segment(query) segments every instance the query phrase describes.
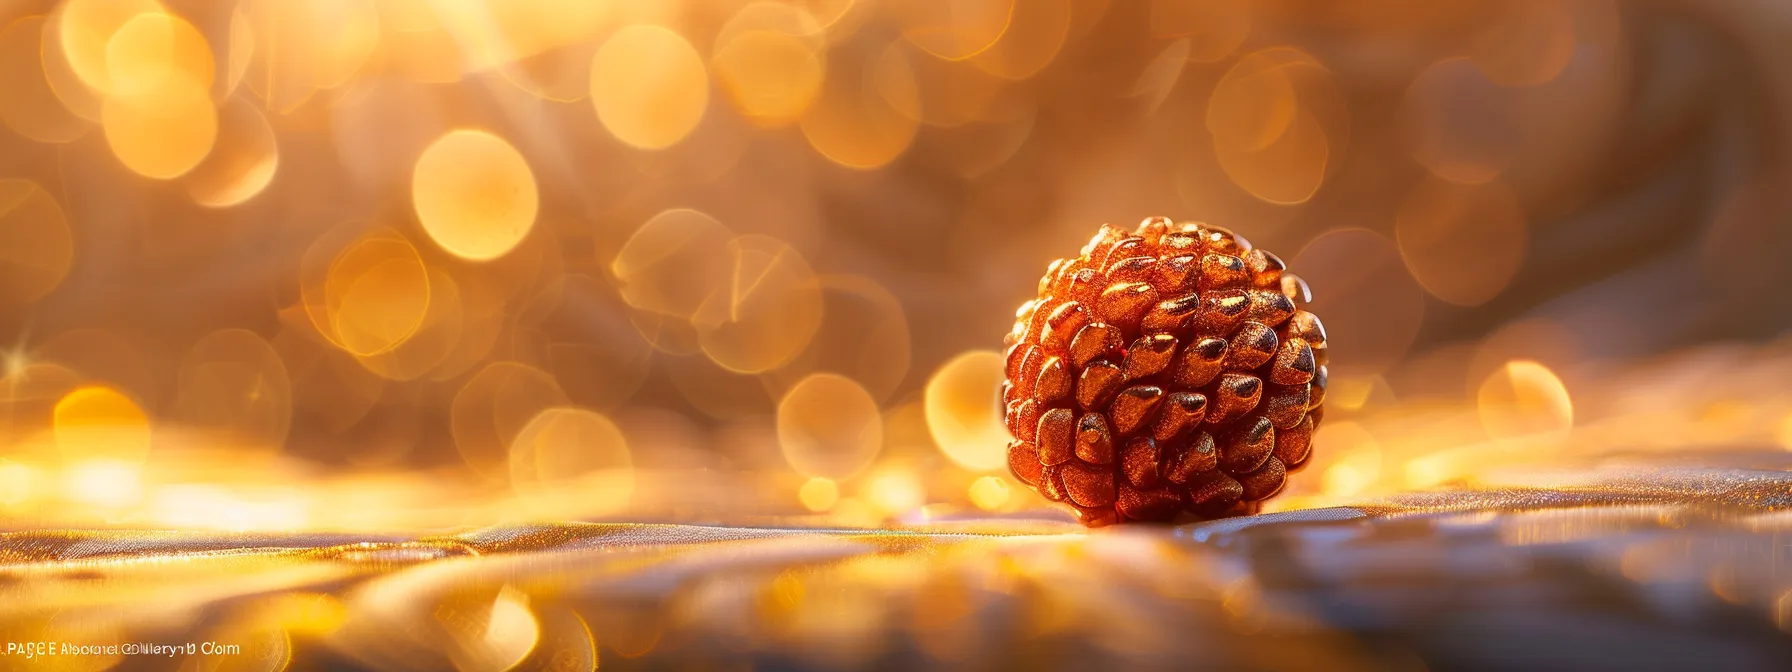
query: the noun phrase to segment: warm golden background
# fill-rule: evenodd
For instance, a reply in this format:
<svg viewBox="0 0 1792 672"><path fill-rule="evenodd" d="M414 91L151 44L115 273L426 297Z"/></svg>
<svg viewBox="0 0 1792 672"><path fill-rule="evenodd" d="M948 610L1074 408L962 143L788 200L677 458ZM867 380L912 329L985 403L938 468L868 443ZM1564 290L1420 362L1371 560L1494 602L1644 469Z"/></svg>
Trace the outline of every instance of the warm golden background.
<svg viewBox="0 0 1792 672"><path fill-rule="evenodd" d="M234 530L447 528L541 519L770 520L856 525L1036 511L1044 502L1006 475L996 397L1000 339L1050 258L1072 254L1099 224L1162 215L1226 225L1283 257L1311 284L1332 342L1332 390L1314 461L1274 506L1300 507L1478 478L1494 467L1622 451L1792 444L1792 348L1772 340L1792 322L1792 182L1782 168L1792 135L1792 12L1776 3L1741 0L883 0L612 2L554 0L4 0L0 13L0 527L116 525Z"/></svg>

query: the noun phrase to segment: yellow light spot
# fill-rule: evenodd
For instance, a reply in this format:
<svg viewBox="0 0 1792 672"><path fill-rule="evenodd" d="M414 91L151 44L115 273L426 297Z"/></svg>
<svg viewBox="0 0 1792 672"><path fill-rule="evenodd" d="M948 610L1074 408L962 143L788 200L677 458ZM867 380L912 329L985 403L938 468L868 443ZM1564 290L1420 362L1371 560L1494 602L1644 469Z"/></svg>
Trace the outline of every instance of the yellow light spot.
<svg viewBox="0 0 1792 672"><path fill-rule="evenodd" d="M785 394L777 409L777 435L785 458L800 474L841 479L852 476L869 463L880 449L883 438L882 418L874 400L857 382L836 374L818 373L803 378Z"/></svg>
<svg viewBox="0 0 1792 672"><path fill-rule="evenodd" d="M1006 464L1006 445L1010 437L1001 417L999 389L1004 377L1003 356L995 351L978 350L962 353L942 365L929 380L924 391L924 406L927 425L934 440L944 454L955 463L974 471L987 471L1000 468Z"/></svg>
<svg viewBox="0 0 1792 672"><path fill-rule="evenodd" d="M979 508L988 511L998 510L1008 502L1011 496L1011 486L1003 479L996 476L983 476L974 480L968 489L967 494L972 503Z"/></svg>
<svg viewBox="0 0 1792 672"><path fill-rule="evenodd" d="M193 25L178 17L161 12L139 13L121 26L106 45L106 61L110 86L104 91L110 95L134 95L146 93L170 85L170 80L177 78L189 80L200 88L209 90L215 79L215 64L210 48L204 37Z"/></svg>
<svg viewBox="0 0 1792 672"><path fill-rule="evenodd" d="M349 81L375 51L380 39L380 15L370 0L312 0L293 2L286 0L246 0L239 9L254 37L254 46L243 80L253 92L264 100L269 110L284 113L297 108L318 90L335 88Z"/></svg>
<svg viewBox="0 0 1792 672"><path fill-rule="evenodd" d="M804 507L813 512L824 512L834 507L839 498L839 489L834 480L822 477L809 478L799 489L798 497Z"/></svg>
<svg viewBox="0 0 1792 672"><path fill-rule="evenodd" d="M1215 86L1208 105L1205 125L1214 138L1214 150L1223 171L1241 188L1263 201L1279 204L1294 204L1309 201L1324 180L1334 144L1342 146L1348 111L1330 72L1309 54L1290 47L1279 47L1256 52L1239 59Z"/></svg>
<svg viewBox="0 0 1792 672"><path fill-rule="evenodd" d="M454 354L467 332L466 310L459 285L450 274L440 268L429 268L428 273L428 288L429 300L426 312L415 333L393 348L377 353L355 357L363 367L387 379L399 381L413 380L430 373Z"/></svg>
<svg viewBox="0 0 1792 672"><path fill-rule="evenodd" d="M0 32L0 91L6 92L0 99L0 122L22 135L35 141L57 143L71 141L85 134L90 125L66 108L56 95L48 78L44 56L43 40L45 19L39 15L17 19Z"/></svg>
<svg viewBox="0 0 1792 672"><path fill-rule="evenodd" d="M378 229L361 238L337 256L329 268L321 299L320 332L351 354L366 356L387 352L408 340L423 325L430 299L427 269L412 244L394 230Z"/></svg>
<svg viewBox="0 0 1792 672"><path fill-rule="evenodd" d="M136 403L118 391L102 386L86 386L71 391L58 402L53 411L54 437L61 454L70 462L102 459L127 464L140 464L147 459L150 447L151 431L148 417Z"/></svg>
<svg viewBox="0 0 1792 672"><path fill-rule="evenodd" d="M633 465L627 441L620 429L608 418L592 411L569 407L555 407L540 412L519 431L510 446L509 462L512 484L520 493L547 495L549 503L565 515L595 515L619 510L629 503L634 487Z"/></svg>
<svg viewBox="0 0 1792 672"><path fill-rule="evenodd" d="M744 6L720 31L710 63L718 82L738 109L745 115L767 126L781 125L797 120L819 93L825 74L825 41L820 25L802 8L779 3L761 2Z"/></svg>
<svg viewBox="0 0 1792 672"><path fill-rule="evenodd" d="M1546 366L1532 360L1513 360L1484 380L1477 395L1479 414L1484 427L1495 440L1516 440L1550 442L1564 440L1573 427L1573 406L1569 393L1560 379Z"/></svg>
<svg viewBox="0 0 1792 672"><path fill-rule="evenodd" d="M234 98L219 109L218 133L213 148L201 163L185 175L184 179L189 195L200 205L212 208L227 208L244 203L258 195L272 182L279 165L279 151L277 138L263 114L251 104Z"/></svg>
<svg viewBox="0 0 1792 672"><path fill-rule="evenodd" d="M679 34L662 26L634 25L616 31L593 56L590 75L590 97L600 122L613 135L626 144L643 149L661 149L677 143L692 131L702 118L708 103L709 85L703 61L692 46Z"/></svg>
<svg viewBox="0 0 1792 672"><path fill-rule="evenodd" d="M457 656L457 666L463 669L499 671L511 669L521 662L535 649L540 637L540 626L531 609L527 595L507 585L499 591L492 604L484 631L479 639L463 643L466 648L466 657Z"/></svg>
<svg viewBox="0 0 1792 672"><path fill-rule="evenodd" d="M734 266L727 242L735 237L728 228L704 213L688 209L674 209L660 212L642 225L621 247L611 265L612 272L622 284L621 293L625 302L635 308L685 319L693 317L704 303L719 292L726 292Z"/></svg>
<svg viewBox="0 0 1792 672"><path fill-rule="evenodd" d="M191 171L211 150L218 133L218 116L206 88L196 81L174 74L157 86L143 91L111 96L102 105L101 122L109 148L126 167L142 175L157 179L171 179Z"/></svg>
<svg viewBox="0 0 1792 672"><path fill-rule="evenodd" d="M1498 295L1517 273L1525 254L1527 234L1524 210L1511 189L1497 181L1473 187L1428 178L1410 191L1401 205L1396 222L1397 241L1408 270L1429 293L1449 303L1466 306L1480 305Z"/></svg>
<svg viewBox="0 0 1792 672"><path fill-rule="evenodd" d="M1193 50L1187 58L1197 62L1212 62L1220 60L1235 51L1251 34L1251 16L1253 3L1245 0L1151 0L1150 5L1150 28L1153 35L1159 38L1189 38Z"/></svg>
<svg viewBox="0 0 1792 672"><path fill-rule="evenodd" d="M0 506L18 506L33 500L42 475L40 470L30 465L0 459Z"/></svg>
<svg viewBox="0 0 1792 672"><path fill-rule="evenodd" d="M467 464L476 472L495 481L508 481L510 447L523 428L545 409L569 404L569 398L552 376L538 369L514 362L497 362L488 365L468 379L449 405L450 429L456 447Z"/></svg>
<svg viewBox="0 0 1792 672"><path fill-rule="evenodd" d="M891 6L894 16L903 29L904 36L913 44L937 57L948 60L962 60L989 49L1008 30L1018 0L911 0Z"/></svg>
<svg viewBox="0 0 1792 672"><path fill-rule="evenodd" d="M858 54L832 62L820 96L805 113L800 126L806 139L819 154L840 165L861 170L869 170L887 164L906 151L913 142L919 127L920 92L915 74L899 43L893 43L871 59Z"/></svg>
<svg viewBox="0 0 1792 672"><path fill-rule="evenodd" d="M1368 489L1379 481L1382 471L1382 449L1376 438L1360 425L1350 422L1328 423L1320 429L1314 440L1315 445L1322 446L1328 461L1322 476L1321 489L1324 496L1338 498L1354 496Z"/></svg>
<svg viewBox="0 0 1792 672"><path fill-rule="evenodd" d="M917 476L907 470L886 469L873 474L864 485L865 495L871 505L886 515L901 514L921 507L925 502L925 491Z"/></svg>
<svg viewBox="0 0 1792 672"><path fill-rule="evenodd" d="M781 241L763 235L750 235L737 238L727 244L732 272L726 291L712 293L691 319L699 334L699 342L705 353L722 368L741 373L761 373L781 366L803 350L820 325L822 314L821 288L815 274L803 257Z"/></svg>
<svg viewBox="0 0 1792 672"><path fill-rule="evenodd" d="M537 187L529 166L520 153L504 139L482 130L455 130L434 141L417 159L412 180L412 201L425 231L447 252L468 259L482 262L501 257L516 247L533 228L539 206Z"/></svg>
<svg viewBox="0 0 1792 672"><path fill-rule="evenodd" d="M258 335L245 329L224 329L209 334L194 344L180 364L176 379L178 387L175 408L182 422L190 426L224 432L266 446L278 447L284 443L291 422L292 406L292 386L283 362L271 346Z"/></svg>
<svg viewBox="0 0 1792 672"><path fill-rule="evenodd" d="M163 11L155 0L71 0L62 6L55 27L67 65L86 86L103 93L112 91L112 80L109 69L108 47L114 36L128 23L141 14L159 14Z"/></svg>
<svg viewBox="0 0 1792 672"><path fill-rule="evenodd" d="M72 263L73 245L72 234L62 208L51 195L35 182L17 179L0 179L0 298L20 303L32 301L50 292L64 279Z"/></svg>
<svg viewBox="0 0 1792 672"><path fill-rule="evenodd" d="M109 508L119 508L134 504L143 498L140 468L137 463L110 459L99 459L80 462L64 471L63 496L72 501L93 506Z"/></svg>

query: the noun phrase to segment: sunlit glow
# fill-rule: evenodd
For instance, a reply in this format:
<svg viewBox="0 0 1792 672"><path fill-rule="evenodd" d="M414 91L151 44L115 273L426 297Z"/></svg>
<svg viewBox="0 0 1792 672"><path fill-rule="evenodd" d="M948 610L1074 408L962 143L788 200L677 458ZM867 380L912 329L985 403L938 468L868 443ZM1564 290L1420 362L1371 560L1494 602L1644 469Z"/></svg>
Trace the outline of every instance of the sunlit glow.
<svg viewBox="0 0 1792 672"><path fill-rule="evenodd" d="M108 508L120 508L135 504L143 498L142 472L139 464L113 459L96 459L76 463L63 472L63 496L72 501L92 506Z"/></svg>
<svg viewBox="0 0 1792 672"><path fill-rule="evenodd" d="M925 502L926 492L917 475L911 471L899 469L882 469L868 476L863 486L864 496L871 505L886 515L897 515L917 509Z"/></svg>
<svg viewBox="0 0 1792 672"><path fill-rule="evenodd" d="M704 62L684 36L662 26L637 25L621 29L611 35L594 56L590 68L590 97L600 122L613 135L625 144L644 149L662 149L678 143L695 128L703 116L709 100L709 81Z"/></svg>
<svg viewBox="0 0 1792 672"><path fill-rule="evenodd" d="M1012 488L1006 480L997 476L983 476L974 480L967 490L967 495L971 502L980 509L991 511L999 510L1010 501Z"/></svg>
<svg viewBox="0 0 1792 672"><path fill-rule="evenodd" d="M1573 403L1563 382L1548 367L1531 360L1514 360L1486 378L1481 385L1477 397L1480 418L1489 435L1496 439L1553 442L1566 438L1574 423Z"/></svg>
<svg viewBox="0 0 1792 672"><path fill-rule="evenodd" d="M777 433L784 457L800 474L838 479L850 477L866 466L877 455L883 440L882 418L875 402L858 382L836 374L818 373L806 377L787 392L777 407Z"/></svg>
<svg viewBox="0 0 1792 672"><path fill-rule="evenodd" d="M54 411L55 441L64 459L72 462L91 460L109 460L127 464L140 464L148 458L151 429L147 415L132 399L109 387L87 386L72 391L57 402Z"/></svg>
<svg viewBox="0 0 1792 672"><path fill-rule="evenodd" d="M539 205L536 184L527 162L518 151L502 138L483 130L456 130L437 139L417 158L411 189L414 208L424 229L437 244L455 256L482 262L502 256L516 247L534 226Z"/></svg>
<svg viewBox="0 0 1792 672"><path fill-rule="evenodd" d="M947 457L967 469L982 471L998 469L1006 464L1006 446L1010 437L1000 415L998 390L1004 377L1002 355L993 351L982 350L963 353L948 361L929 379L924 392L926 420L933 439Z"/></svg>
<svg viewBox="0 0 1792 672"><path fill-rule="evenodd" d="M820 477L815 477L807 480L800 487L798 493L799 500L806 509L813 512L824 512L832 509L839 500L839 490L837 484L831 479Z"/></svg>
<svg viewBox="0 0 1792 672"><path fill-rule="evenodd" d="M0 506L18 506L32 501L43 477L40 469L30 465L6 460L0 460Z"/></svg>

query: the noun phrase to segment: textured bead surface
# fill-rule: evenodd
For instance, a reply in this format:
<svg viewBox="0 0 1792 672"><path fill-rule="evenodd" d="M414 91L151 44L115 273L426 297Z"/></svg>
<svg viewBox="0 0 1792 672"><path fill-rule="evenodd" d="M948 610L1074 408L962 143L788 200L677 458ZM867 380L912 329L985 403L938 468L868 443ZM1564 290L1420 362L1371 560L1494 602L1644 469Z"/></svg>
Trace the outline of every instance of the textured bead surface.
<svg viewBox="0 0 1792 672"><path fill-rule="evenodd" d="M1221 227L1151 218L1131 232L1105 225L1077 257L1052 261L1039 284L1039 298L1022 306L1010 333L1001 402L1013 436L1007 455L1013 475L1048 499L1068 505L1083 523L1094 526L1130 521L1165 521L1187 516L1206 518L1253 513L1309 460L1327 381L1326 333L1318 317L1305 310L1311 290L1280 258Z"/></svg>

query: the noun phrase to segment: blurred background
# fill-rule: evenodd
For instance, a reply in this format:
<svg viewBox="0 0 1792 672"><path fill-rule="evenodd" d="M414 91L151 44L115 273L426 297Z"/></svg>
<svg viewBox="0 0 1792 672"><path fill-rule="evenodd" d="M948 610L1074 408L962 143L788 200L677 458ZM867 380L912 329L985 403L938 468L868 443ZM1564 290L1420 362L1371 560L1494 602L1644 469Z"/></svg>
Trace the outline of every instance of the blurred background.
<svg viewBox="0 0 1792 672"><path fill-rule="evenodd" d="M549 0L3 0L0 20L0 527L117 526L239 530L444 528L553 518L870 525L993 515L1063 517L1007 474L997 405L1001 338L1052 258L1072 255L1099 225L1161 215L1227 226L1281 256L1310 283L1332 343L1332 388L1313 463L1271 508L1305 507L1473 479L1500 466L1623 452L1792 443L1792 343L1779 339L1792 320L1792 183L1783 161L1792 141L1792 7L1765 0L906 0L599 2Z"/></svg>

